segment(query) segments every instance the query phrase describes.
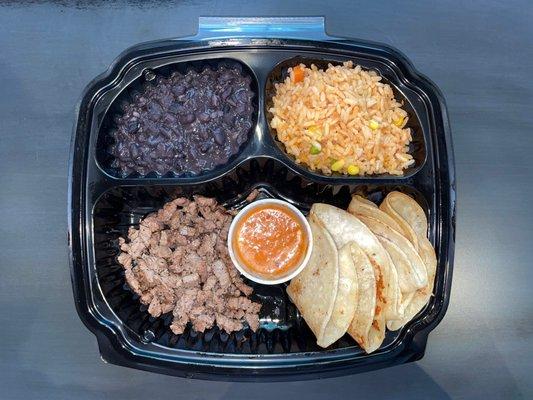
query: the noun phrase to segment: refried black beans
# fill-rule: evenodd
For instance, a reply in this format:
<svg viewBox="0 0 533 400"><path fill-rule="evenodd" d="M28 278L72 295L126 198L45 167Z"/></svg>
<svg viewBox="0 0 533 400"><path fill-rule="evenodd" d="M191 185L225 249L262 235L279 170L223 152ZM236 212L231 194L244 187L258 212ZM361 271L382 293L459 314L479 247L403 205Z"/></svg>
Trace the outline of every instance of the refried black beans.
<svg viewBox="0 0 533 400"><path fill-rule="evenodd" d="M191 69L184 74L176 72L168 78L158 77L155 84L147 86L143 92L132 95L133 101L123 106L124 113L116 119L116 130L111 134L116 141L110 148L110 152L115 158L111 166L118 169L123 177L135 172L143 176L153 171L161 175L171 172L179 175L189 173L196 174L226 163L231 156L235 154L247 139L252 126L253 107L252 100L254 94L251 87L252 78L243 71L239 64L220 63L215 70L206 66L201 72Z"/></svg>

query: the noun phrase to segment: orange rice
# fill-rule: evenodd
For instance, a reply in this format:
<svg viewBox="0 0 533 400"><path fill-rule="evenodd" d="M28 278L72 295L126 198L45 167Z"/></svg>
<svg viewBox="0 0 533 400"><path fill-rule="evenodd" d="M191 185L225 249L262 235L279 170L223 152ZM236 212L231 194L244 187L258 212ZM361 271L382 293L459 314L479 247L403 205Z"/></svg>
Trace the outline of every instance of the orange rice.
<svg viewBox="0 0 533 400"><path fill-rule="evenodd" d="M376 72L364 70L350 61L338 66L329 65L326 70L319 70L314 64L309 68L302 64L296 68L303 69L303 81L299 70L298 82L294 82L294 67L289 70L290 74L283 83L276 84L273 105L269 110L272 114L271 125L275 129L277 137L286 147L286 151L294 157L297 163L305 164L312 170L317 170L327 174L334 172L353 175L378 174L385 173L402 176L404 170L415 162L408 152L409 143L412 139L410 129L405 127L408 119L407 113L395 99L392 89L388 84L381 82L381 77Z"/></svg>

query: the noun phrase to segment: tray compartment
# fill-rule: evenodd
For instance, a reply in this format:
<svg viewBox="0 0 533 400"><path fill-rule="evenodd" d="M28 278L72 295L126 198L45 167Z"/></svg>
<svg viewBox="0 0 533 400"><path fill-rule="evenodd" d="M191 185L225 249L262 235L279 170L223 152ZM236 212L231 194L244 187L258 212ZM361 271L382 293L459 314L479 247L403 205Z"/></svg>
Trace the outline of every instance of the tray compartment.
<svg viewBox="0 0 533 400"><path fill-rule="evenodd" d="M194 332L189 326L181 336L170 332L171 314L155 319L148 314L147 307L139 302L139 296L130 289L125 280L123 268L118 264L117 257L120 253L118 238L127 236L128 227L137 225L144 216L159 209L167 202L177 197L199 194L215 198L226 207L240 209L245 203L245 199L252 190L258 189L260 198L279 198L290 201L307 214L313 202L326 202L346 209L353 192L364 195L378 202L391 190L399 190L413 195L423 206L428 207L423 194L411 187L394 185L334 186L315 183L295 174L282 164L272 159L264 158L246 161L230 174L220 179L208 183L189 186L147 186L117 187L103 194L94 207L93 216L96 278L104 299L123 325L141 342L153 342L170 349L193 350L214 353L239 354L282 354L304 352L316 353L351 347L355 353L363 353L352 338L346 335L326 350L317 347L315 338L288 297L285 290L286 284L266 286L245 280L254 290L253 298L264 304L260 316L261 328L255 333L247 328L228 335L215 327L203 333ZM400 332L388 332L384 347L396 341L401 336Z"/></svg>
<svg viewBox="0 0 533 400"><path fill-rule="evenodd" d="M412 176L424 166L427 157L426 142L423 126L421 120L425 112L420 102L414 101L402 90L403 86L397 75L383 64L363 58L355 58L351 61L367 70L373 70L383 77L382 82L389 84L393 90L395 98L399 100L408 114L409 119L406 127L411 130L412 140L409 147L409 153L413 156L415 163L406 169L401 176L386 174L367 175L363 177L354 177L350 179L377 179L381 178L390 179L399 179ZM275 129L271 127L270 122L273 116L268 110L273 106L273 97L276 93L275 84L284 82L289 75L288 68L303 64L309 67L313 64L324 71L330 65L341 65L346 59L341 60L335 57L317 54L317 55L296 56L282 61L275 66L267 76L265 88L265 113L269 132L282 154L300 169L320 177L334 177L346 179L351 178L337 173L326 175L318 171L311 171L305 165L296 163L293 156L287 153L284 144L276 138Z"/></svg>
<svg viewBox="0 0 533 400"><path fill-rule="evenodd" d="M97 164L109 175L118 178L153 178L194 177L198 178L209 173L211 174L223 169L234 161L251 141L257 124L259 95L258 82L252 70L244 63L236 59L222 57L206 60L180 61L142 70L135 79L125 82L117 82L116 85L123 88L109 103L104 105L107 109L99 129L97 142L95 151ZM171 171L161 174L156 171L151 171L144 175L134 172L123 174L114 164L115 157L109 149L117 142L113 136L117 126L117 118L123 114L126 107L130 104L148 88L155 85L162 78L169 78L175 72L183 75L190 71L200 72L206 68L215 69L221 66L235 66L243 72L240 73L251 78L250 86L254 95L251 100L253 108L251 126L247 134L247 138L240 146L236 153L231 156L228 161L213 168L203 170L197 173L190 172L176 173Z"/></svg>

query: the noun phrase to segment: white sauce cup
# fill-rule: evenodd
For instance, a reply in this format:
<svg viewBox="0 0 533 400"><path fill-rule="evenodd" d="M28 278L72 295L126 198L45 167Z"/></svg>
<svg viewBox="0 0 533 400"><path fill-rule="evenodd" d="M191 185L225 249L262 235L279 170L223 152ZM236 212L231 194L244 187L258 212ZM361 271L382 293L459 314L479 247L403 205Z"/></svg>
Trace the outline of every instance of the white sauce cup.
<svg viewBox="0 0 533 400"><path fill-rule="evenodd" d="M274 285L289 281L295 277L304 269L308 262L313 249L313 241L312 232L309 223L305 217L298 209L288 202L276 199L263 199L251 203L242 209L234 218L229 229L227 242L229 254L235 266L242 275L255 282L267 285ZM235 231L238 225L240 220L258 207L263 207L270 205L274 205L285 208L294 214L303 227L305 238L307 242L307 250L303 258L300 263L285 274L285 275L273 277L270 279L259 275L245 266L236 254L233 247Z"/></svg>

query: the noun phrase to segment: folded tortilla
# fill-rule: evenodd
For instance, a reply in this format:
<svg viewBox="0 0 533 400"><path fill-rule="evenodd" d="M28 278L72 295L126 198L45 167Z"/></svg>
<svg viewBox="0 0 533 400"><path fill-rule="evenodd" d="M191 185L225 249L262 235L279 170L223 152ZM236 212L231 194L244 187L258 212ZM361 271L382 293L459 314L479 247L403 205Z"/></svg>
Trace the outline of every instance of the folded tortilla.
<svg viewBox="0 0 533 400"><path fill-rule="evenodd" d="M395 193L399 193L403 196L400 201L405 201L405 198L410 198L410 197L399 192L390 192L385 198L380 205L379 209L387 214L400 226L401 230L400 232L411 242L417 251L419 246L418 241L419 236L413 228L398 212L393 206L391 202L391 195L393 200L396 196ZM427 231L427 224L425 228L424 232ZM425 237L425 232L423 236ZM425 213L424 218L425 220Z"/></svg>
<svg viewBox="0 0 533 400"><path fill-rule="evenodd" d="M312 206L310 213L310 219L318 225L326 229L331 236L337 247L341 248L351 241L355 241L365 253L371 262L379 277L377 290L384 292L385 308L384 312L387 319L399 319L403 316L400 309L401 297L397 273L387 252L376 237L363 222L356 217L349 213L336 207L327 204L317 203Z"/></svg>
<svg viewBox="0 0 533 400"><path fill-rule="evenodd" d="M404 316L396 320L388 321L387 325L390 330L395 330L399 329L416 316L425 306L428 302L433 292L437 263L435 251L431 243L427 237L427 229L428 225L425 213L419 204L409 196L399 192L391 192L386 197L380 206L380 208L398 222L400 226L404 227L408 226L416 235L416 240L418 244L418 253L426 268L427 276L427 286L416 291L408 305L404 311Z"/></svg>
<svg viewBox="0 0 533 400"><path fill-rule="evenodd" d="M344 245L339 251L339 278L338 289L334 304L333 310L330 319L327 323L323 342L328 345L334 342L345 334L354 316L357 305L356 301L358 288L358 284L356 270L352 258L351 250L349 245Z"/></svg>
<svg viewBox="0 0 533 400"><path fill-rule="evenodd" d="M287 289L290 298L299 310L307 324L316 336L318 346L327 347L344 335L354 315L356 304L354 300L357 294L357 281L355 268L348 248L338 250L329 232L310 220L310 224L313 236L313 249L310 260L302 272L292 280Z"/></svg>
<svg viewBox="0 0 533 400"><path fill-rule="evenodd" d="M419 254L408 239L400 233L377 219L364 216L359 216L360 220L372 231L388 251L398 274L399 283L402 293L406 293L418 290L427 286L428 280L427 270L425 265Z"/></svg>
<svg viewBox="0 0 533 400"><path fill-rule="evenodd" d="M348 332L367 353L373 352L381 346L385 336L385 319L384 312L385 300L383 291L378 292L377 287L376 280L380 279L379 268L374 269L370 260L360 246L355 242L350 242L346 245L350 248L353 263L357 274L358 288L356 299L356 308L354 316L348 329Z"/></svg>
<svg viewBox="0 0 533 400"><path fill-rule="evenodd" d="M379 220L398 232L403 233L402 227L391 217L386 213L378 208L374 203L369 200L357 195L354 195L348 207L348 212L356 216L357 217L361 216L373 218Z"/></svg>

